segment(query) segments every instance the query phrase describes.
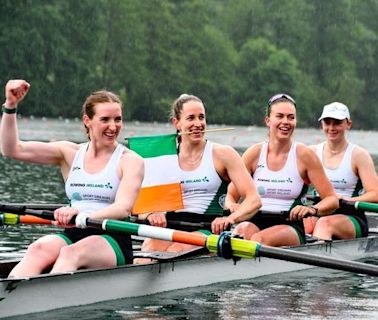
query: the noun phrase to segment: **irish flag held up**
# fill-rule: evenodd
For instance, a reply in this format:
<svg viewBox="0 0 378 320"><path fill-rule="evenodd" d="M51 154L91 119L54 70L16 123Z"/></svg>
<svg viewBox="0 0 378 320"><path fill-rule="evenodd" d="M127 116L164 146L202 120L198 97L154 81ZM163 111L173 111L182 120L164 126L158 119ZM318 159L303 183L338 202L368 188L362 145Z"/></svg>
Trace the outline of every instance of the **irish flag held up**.
<svg viewBox="0 0 378 320"><path fill-rule="evenodd" d="M131 137L127 138L129 148L137 153L144 158L145 166L145 174L140 193L133 209L133 214L139 214L151 212L173 211L184 208L181 193L181 187L180 183L178 158L176 144L176 134L166 134L168 135L147 136Z"/></svg>

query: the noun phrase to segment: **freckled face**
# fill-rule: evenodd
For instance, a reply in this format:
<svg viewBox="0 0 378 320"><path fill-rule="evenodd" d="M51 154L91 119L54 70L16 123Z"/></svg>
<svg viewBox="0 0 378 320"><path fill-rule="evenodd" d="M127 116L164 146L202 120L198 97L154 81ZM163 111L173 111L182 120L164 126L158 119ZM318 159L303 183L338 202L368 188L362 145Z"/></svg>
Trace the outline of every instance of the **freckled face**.
<svg viewBox="0 0 378 320"><path fill-rule="evenodd" d="M84 124L89 128L89 133L92 141L102 141L107 144L114 143L117 139L121 130L123 125L122 120L122 110L120 104L113 102L107 102L105 103L100 103L95 106L95 114L92 119L85 115L83 117Z"/></svg>
<svg viewBox="0 0 378 320"><path fill-rule="evenodd" d="M271 107L270 115L265 118L266 125L269 127L270 135L279 138L290 138L296 126L296 108L292 103L284 101L274 103Z"/></svg>

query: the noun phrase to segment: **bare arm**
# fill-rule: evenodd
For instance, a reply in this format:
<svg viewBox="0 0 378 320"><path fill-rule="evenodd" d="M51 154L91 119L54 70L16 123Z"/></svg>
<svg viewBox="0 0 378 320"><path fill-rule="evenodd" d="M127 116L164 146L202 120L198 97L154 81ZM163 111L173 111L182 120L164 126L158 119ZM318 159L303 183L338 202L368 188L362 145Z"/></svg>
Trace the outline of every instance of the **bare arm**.
<svg viewBox="0 0 378 320"><path fill-rule="evenodd" d="M365 149L358 147L353 150L352 165L360 179L361 179L364 191L362 195L351 198L351 200L356 201L361 201L378 203L378 179L373 160L369 153Z"/></svg>
<svg viewBox="0 0 378 320"><path fill-rule="evenodd" d="M17 160L42 164L60 165L62 168L68 161L64 151L71 149L76 150L78 145L68 142L55 142L49 143L33 141L23 142L19 138L16 113L3 113L1 121L0 129L1 151L4 156ZM11 110L17 107L17 106L28 93L30 86L25 80L9 80L5 88L6 101L5 101L4 105L7 109Z"/></svg>
<svg viewBox="0 0 378 320"><path fill-rule="evenodd" d="M338 199L333 187L326 175L321 163L315 152L305 145L298 145L298 153L299 167L303 178L313 185L316 189L321 199L314 207L317 208L318 212L311 208L303 206L298 206L292 209L290 213L290 219L294 220L299 219L303 219L307 214L313 215L317 213L319 215L326 215L331 213L338 208Z"/></svg>
<svg viewBox="0 0 378 320"><path fill-rule="evenodd" d="M251 176L246 168L242 159L234 149L228 146L217 146L214 151L215 153L215 159L219 160L223 165L232 184L237 198L241 197L243 200L227 218L219 218L215 220L212 225L212 230L214 233L218 233L229 224L237 223L251 218L258 210L261 206L260 198L255 187ZM225 225L222 224L223 221Z"/></svg>
<svg viewBox="0 0 378 320"><path fill-rule="evenodd" d="M111 219L119 219L119 220L127 218L131 213L133 207L138 195L144 176L144 163L141 157L132 151L128 150L122 157L120 162L121 172L121 180L117 192L114 203L107 207L98 211L92 213L89 217L96 219L102 219L106 218Z"/></svg>
<svg viewBox="0 0 378 320"><path fill-rule="evenodd" d="M133 151L127 150L122 157L120 161L119 167L121 174L121 180L116 194L115 201L110 205L104 208L89 214L85 212L81 213L77 208L67 207L61 207L54 211L54 217L56 221L52 224L59 226L67 227L74 216L76 216L76 226L80 228L85 228L87 216L94 219L116 219L121 220L125 219L130 215L140 189L144 175L144 163L142 158Z"/></svg>
<svg viewBox="0 0 378 320"><path fill-rule="evenodd" d="M254 171L253 167L255 163L256 162L261 149L261 144L257 144L247 149L244 153L242 157L243 162L247 170L249 176L252 177L253 171ZM232 181L229 185L226 199L226 203L225 205L231 212L236 211L239 206L239 199L241 198L241 194L240 193L233 182ZM261 202L260 205L261 207Z"/></svg>

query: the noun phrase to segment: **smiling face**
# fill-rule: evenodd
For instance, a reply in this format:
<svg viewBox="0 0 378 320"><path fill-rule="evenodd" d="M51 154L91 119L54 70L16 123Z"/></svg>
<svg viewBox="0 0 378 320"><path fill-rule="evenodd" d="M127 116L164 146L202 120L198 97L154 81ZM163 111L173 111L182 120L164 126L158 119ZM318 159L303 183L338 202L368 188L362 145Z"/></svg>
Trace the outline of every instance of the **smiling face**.
<svg viewBox="0 0 378 320"><path fill-rule="evenodd" d="M294 130L296 126L296 109L294 104L288 101L280 101L271 105L270 114L265 118L265 122L269 129L270 137L275 137L278 139L287 139L291 137Z"/></svg>
<svg viewBox="0 0 378 320"><path fill-rule="evenodd" d="M122 128L122 103L119 97L112 92L104 90L94 92L88 96L82 107L83 121L87 134L89 140L102 141L107 144L115 142Z"/></svg>
<svg viewBox="0 0 378 320"><path fill-rule="evenodd" d="M172 121L174 125L179 132L190 132L190 134L186 134L181 137L184 139L189 139L195 141L202 140L204 136L203 132L206 128L206 122L205 109L203 103L195 100L189 100L182 104L182 108L178 117L173 118Z"/></svg>
<svg viewBox="0 0 378 320"><path fill-rule="evenodd" d="M345 119L341 120L330 118L323 118L325 119L321 120L322 129L326 136L328 141L333 141L337 142L343 140L341 139L345 139L345 135L346 131L350 129L352 124L351 120Z"/></svg>
<svg viewBox="0 0 378 320"><path fill-rule="evenodd" d="M102 103L99 103L94 106L94 114L92 118L87 115L83 115L83 121L87 129L90 140L98 142L102 142L105 144L114 144L118 137L123 125L122 120L122 109L120 104L116 102L106 102Z"/></svg>

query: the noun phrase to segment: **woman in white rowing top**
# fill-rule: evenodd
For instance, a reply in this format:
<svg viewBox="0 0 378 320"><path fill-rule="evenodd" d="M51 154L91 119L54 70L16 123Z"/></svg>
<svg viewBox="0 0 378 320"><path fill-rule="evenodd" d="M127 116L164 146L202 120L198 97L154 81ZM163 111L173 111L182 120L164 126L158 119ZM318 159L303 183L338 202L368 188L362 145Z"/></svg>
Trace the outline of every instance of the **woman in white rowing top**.
<svg viewBox="0 0 378 320"><path fill-rule="evenodd" d="M378 180L373 160L367 151L363 148L351 143L347 139L347 132L351 129L352 123L349 110L347 106L339 102L334 102L324 106L322 114L319 119L321 123L322 129L326 137L326 141L312 147L320 159L328 177L335 189L339 199L354 201L378 202ZM350 207L346 208L341 204L340 208L331 215L318 219L315 217L305 219L305 225L306 231L321 239L349 239L367 236L368 232L368 223L364 212Z"/></svg>
<svg viewBox="0 0 378 320"><path fill-rule="evenodd" d="M83 144L64 141L49 142L21 141L18 134L16 112L19 104L29 91L30 85L24 80L9 80L5 89L6 100L2 108L3 113L1 123L1 147L3 155L18 160L39 164L56 165L60 167L65 182L66 192L72 207L63 207L54 211L55 225L65 227L65 230L56 234L44 236L30 245L24 257L10 273L9 277L34 276L51 269L51 273L71 271L84 268L112 267L132 262L133 256L130 236L93 229L86 229L86 217L98 219L125 219L130 213L140 188L144 173L143 158L116 142L122 127L122 104L118 96L111 92L102 90L92 93L86 100L83 106L83 121L89 141ZM76 226L70 226L69 222L76 215Z"/></svg>
<svg viewBox="0 0 378 320"><path fill-rule="evenodd" d="M241 235L244 239L253 240L271 246L298 245L305 242L303 219L306 215L327 215L338 207L338 202L334 191L326 176L319 160L313 151L308 147L292 140L292 136L296 127L296 104L293 98L287 94L277 94L269 98L265 122L269 130L268 140L254 145L247 149L243 156L244 163L252 176L262 201L262 211L252 216L250 221L241 223L235 228L234 233ZM314 185L321 197L321 201L314 206L306 206L301 201L305 194L310 183ZM230 185L226 203L232 211L238 208L240 195L234 186Z"/></svg>
<svg viewBox="0 0 378 320"><path fill-rule="evenodd" d="M231 225L246 220L258 210L261 204L252 180L245 167L239 155L232 147L209 141L205 138L206 122L205 106L199 98L193 95L183 94L173 102L171 113L171 120L178 133L185 133L179 136L178 147L178 158L180 170L180 176L184 209L174 212L149 214L148 219L151 225L165 227L167 226L167 219L211 222L211 227L200 232L219 234ZM224 200L227 190L227 185L231 180L243 198L238 209L228 216L223 216ZM193 246L178 243L149 239L144 242L142 251L168 251L175 252L189 249Z"/></svg>

